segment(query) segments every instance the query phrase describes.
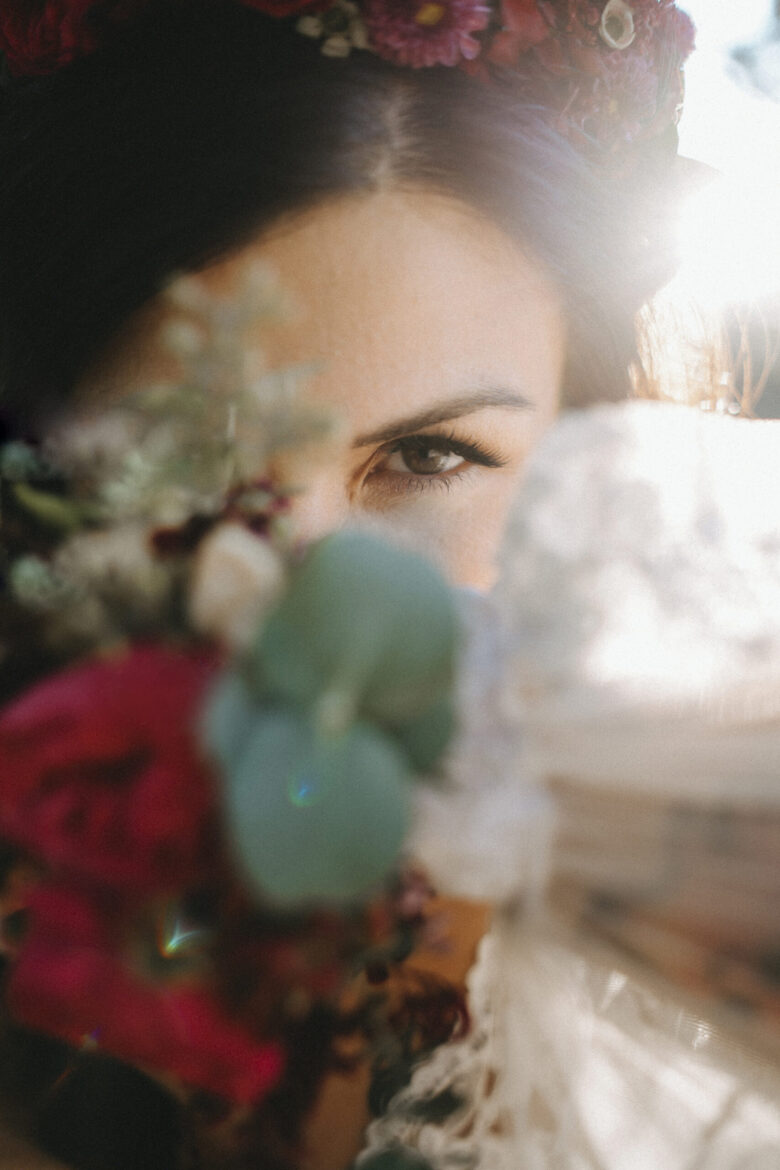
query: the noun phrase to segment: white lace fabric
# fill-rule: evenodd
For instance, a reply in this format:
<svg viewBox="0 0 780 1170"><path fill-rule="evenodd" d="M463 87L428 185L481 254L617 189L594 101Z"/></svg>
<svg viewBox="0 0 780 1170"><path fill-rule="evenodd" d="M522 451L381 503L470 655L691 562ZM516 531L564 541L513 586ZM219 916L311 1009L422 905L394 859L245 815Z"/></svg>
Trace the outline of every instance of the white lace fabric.
<svg viewBox="0 0 780 1170"><path fill-rule="evenodd" d="M689 1005L640 981L604 956L580 951L548 931L521 928L513 916L498 921L483 943L468 985L474 1027L468 1037L442 1046L416 1070L408 1087L395 1096L385 1114L370 1125L358 1168L379 1152L400 1147L420 1153L435 1170L776 1170L780 1164L780 1071L698 1015ZM456 1095L464 1104L442 1123L422 1121L422 1106L446 1092Z"/></svg>
<svg viewBox="0 0 780 1170"><path fill-rule="evenodd" d="M385 1113L368 1127L366 1148L357 1161L358 1168L376 1153L399 1146L416 1151L428 1159L435 1170L474 1170L481 1165L509 1170L506 1127L512 1120L503 1114L501 1098L495 1091L499 1072L500 1055L496 1039L491 953L492 940L489 934L481 942L477 960L469 975L467 986L472 1025L467 1037L442 1045L417 1067L408 1086L395 1095ZM462 1102L449 1119L439 1123L424 1121L422 1113L425 1104L448 1094Z"/></svg>
<svg viewBox="0 0 780 1170"><path fill-rule="evenodd" d="M499 909L469 981L472 1034L437 1050L372 1126L358 1167L380 1150L406 1146L428 1159L434 1170L780 1170L780 1012L776 975L762 973L764 960L780 956L780 474L780 424L710 417L683 407L635 403L569 415L550 432L532 461L509 530L501 578L491 599L464 598L468 635L459 678L460 732L447 763L447 784L421 788L408 849L427 866L442 893L493 901ZM619 905L617 938L635 957L604 948L592 932L594 905ZM740 1030L727 1001L741 985L722 977L725 959L736 953L749 1016ZM462 1099L463 1105L440 1125L424 1121L422 1104L446 1091ZM564 884L585 910L557 926L548 894Z"/></svg>

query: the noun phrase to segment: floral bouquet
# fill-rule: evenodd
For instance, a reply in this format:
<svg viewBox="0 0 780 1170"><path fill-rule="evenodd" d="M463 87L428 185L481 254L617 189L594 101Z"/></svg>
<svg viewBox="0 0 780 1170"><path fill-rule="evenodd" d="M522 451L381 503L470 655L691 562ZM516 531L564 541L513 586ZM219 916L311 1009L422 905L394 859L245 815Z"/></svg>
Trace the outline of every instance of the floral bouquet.
<svg viewBox="0 0 780 1170"><path fill-rule="evenodd" d="M296 372L269 374L242 335L248 321L278 308L267 273L257 272L237 300L217 301L187 278L172 289L163 339L182 376L53 429L43 444L8 440L0 450L3 578L2 600L3 708L0 717L0 825L6 1027L43 1033L62 1042L60 1080L97 1052L142 1069L244 1145L285 1166L295 1147L297 1127L328 1069L368 1057L377 1076L403 1079L403 1068L464 1021L456 992L423 975L389 978L426 931L433 931L427 883L401 857L415 775L432 770L450 736L455 613L448 589L428 564L357 533L338 534L307 550L294 543L287 524L288 498L266 469L279 449L326 436L327 422L300 411L295 398Z"/></svg>
<svg viewBox="0 0 780 1170"><path fill-rule="evenodd" d="M52 429L43 444L8 440L0 451L3 557L0 815L5 1097L25 1070L24 1043L44 1044L46 1075L16 1098L44 1115L87 1070L112 1066L160 1083L183 1105L184 1132L156 1162L288 1170L302 1155L301 1128L328 1071L369 1062L372 1122L360 1170L571 1164L617 1168L659 1150L664 1166L742 1167L780 1142L777 965L780 543L770 502L777 497L776 427L642 402L569 414L535 452L510 522L499 582L490 598L455 598L428 563L353 531L303 549L288 527L289 489L272 475L275 455L291 444L328 442L328 422L298 407L298 370L269 373L245 335L249 322L280 307L262 270L229 303L207 296L196 279L174 285L162 337L181 375ZM470 980L470 1032L461 993L403 961L439 934L428 878L445 894L494 903L498 913Z"/></svg>

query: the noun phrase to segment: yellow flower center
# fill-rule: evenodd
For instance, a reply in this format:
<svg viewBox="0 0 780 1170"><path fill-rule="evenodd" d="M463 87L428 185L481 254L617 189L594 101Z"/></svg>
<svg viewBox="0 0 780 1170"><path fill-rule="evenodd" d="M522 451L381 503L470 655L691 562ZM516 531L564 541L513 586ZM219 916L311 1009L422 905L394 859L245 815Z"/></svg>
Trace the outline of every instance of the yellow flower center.
<svg viewBox="0 0 780 1170"><path fill-rule="evenodd" d="M415 17L416 23L425 27L433 27L439 23L445 15L446 10L444 5L435 3L424 3L418 10Z"/></svg>

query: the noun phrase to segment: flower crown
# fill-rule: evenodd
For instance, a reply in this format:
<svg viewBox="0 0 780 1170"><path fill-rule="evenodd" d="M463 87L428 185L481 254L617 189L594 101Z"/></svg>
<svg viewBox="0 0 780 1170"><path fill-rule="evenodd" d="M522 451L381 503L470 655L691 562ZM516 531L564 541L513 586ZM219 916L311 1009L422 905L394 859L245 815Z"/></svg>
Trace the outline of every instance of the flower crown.
<svg viewBox="0 0 780 1170"><path fill-rule="evenodd" d="M527 83L530 99L553 111L559 129L575 141L612 149L661 135L677 123L683 97L682 65L694 47L694 26L672 0L415 0L235 0L246 7L275 18L295 20L299 32L319 41L325 56L347 57L353 49L371 51L395 65L416 68L438 66L459 67L488 81L514 71ZM0 13L0 48L14 77L48 74L96 50L124 23L156 0L9 0L5 0Z"/></svg>

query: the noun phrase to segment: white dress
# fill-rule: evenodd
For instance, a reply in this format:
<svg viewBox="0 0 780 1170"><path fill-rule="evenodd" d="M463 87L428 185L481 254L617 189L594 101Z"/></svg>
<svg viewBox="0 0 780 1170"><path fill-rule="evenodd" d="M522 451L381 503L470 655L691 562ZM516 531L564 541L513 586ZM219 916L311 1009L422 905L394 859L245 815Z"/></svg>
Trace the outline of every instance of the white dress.
<svg viewBox="0 0 780 1170"><path fill-rule="evenodd" d="M434 1170L780 1170L780 425L713 416L685 407L635 402L566 416L550 433L532 462L508 534L501 578L492 598L464 598L468 635L460 673L461 734L447 764L448 784L421 789L409 850L424 859L441 892L493 901L499 909L468 982L473 1028L468 1038L440 1047L371 1127L357 1167L369 1167L378 1152L403 1147L424 1157ZM448 1090L462 1102L443 1124L423 1120L423 1103Z"/></svg>

